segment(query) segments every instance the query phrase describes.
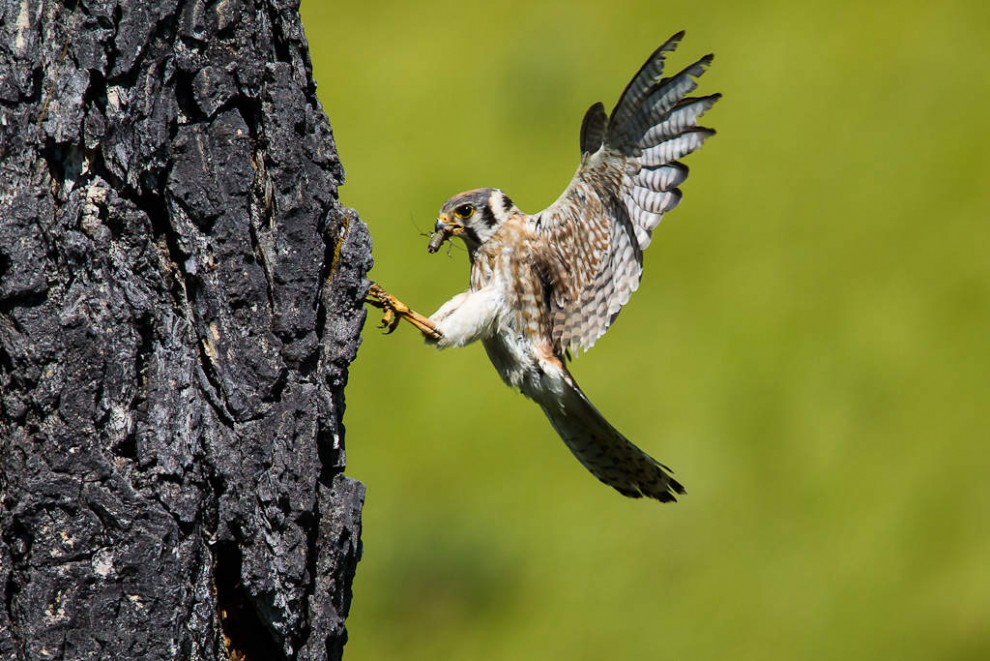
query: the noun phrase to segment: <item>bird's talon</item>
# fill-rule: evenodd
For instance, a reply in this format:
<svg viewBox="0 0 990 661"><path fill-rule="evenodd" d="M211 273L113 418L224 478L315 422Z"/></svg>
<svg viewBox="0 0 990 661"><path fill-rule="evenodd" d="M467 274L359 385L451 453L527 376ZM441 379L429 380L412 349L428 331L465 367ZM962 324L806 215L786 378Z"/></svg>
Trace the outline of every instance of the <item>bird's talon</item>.
<svg viewBox="0 0 990 661"><path fill-rule="evenodd" d="M383 304L383 317L377 328L384 329L382 334L391 334L398 326L400 319L396 314L394 308Z"/></svg>
<svg viewBox="0 0 990 661"><path fill-rule="evenodd" d="M383 317L378 327L383 330L384 334L390 334L395 331L403 318L423 333L430 340L437 342L442 336L433 324L426 318L414 311L387 292L376 283L372 283L365 298L365 302L383 311Z"/></svg>
<svg viewBox="0 0 990 661"><path fill-rule="evenodd" d="M397 315L395 299L374 282L370 287L368 293L365 298L365 302L383 311L383 316L377 328L384 329L384 334L391 334L399 324L400 317Z"/></svg>

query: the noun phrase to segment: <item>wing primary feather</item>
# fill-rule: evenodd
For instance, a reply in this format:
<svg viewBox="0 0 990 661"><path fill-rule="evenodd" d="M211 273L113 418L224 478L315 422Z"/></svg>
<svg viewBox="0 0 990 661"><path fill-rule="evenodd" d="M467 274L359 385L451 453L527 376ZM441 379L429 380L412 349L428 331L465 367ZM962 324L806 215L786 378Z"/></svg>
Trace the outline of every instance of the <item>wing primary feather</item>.
<svg viewBox="0 0 990 661"><path fill-rule="evenodd" d="M637 108L644 97L649 93L652 86L659 80L664 68L664 54L675 50L686 34L683 30L676 33L654 51L626 86L611 114L610 118L614 122L622 122Z"/></svg>
<svg viewBox="0 0 990 661"><path fill-rule="evenodd" d="M675 160L674 162L654 167L643 167L632 179L632 184L656 191L667 191L675 188L685 181L689 173L689 167Z"/></svg>
<svg viewBox="0 0 990 661"><path fill-rule="evenodd" d="M688 94L697 88L696 78L701 76L713 59L713 55L709 54L672 76L661 80L648 92L641 104L637 105L636 112L622 122L613 121L610 125L609 144L621 145L624 139L638 143L642 135L658 122Z"/></svg>
<svg viewBox="0 0 990 661"><path fill-rule="evenodd" d="M655 146L643 150L640 160L642 166L650 167L668 164L700 148L706 138L715 134L715 130L699 127L694 127L671 139L665 141Z"/></svg>
<svg viewBox="0 0 990 661"><path fill-rule="evenodd" d="M654 146L666 139L676 136L688 128L697 126L697 120L721 98L721 94L714 94L709 96L685 98L680 101L671 109L658 119L651 128L647 129L639 142L641 148Z"/></svg>

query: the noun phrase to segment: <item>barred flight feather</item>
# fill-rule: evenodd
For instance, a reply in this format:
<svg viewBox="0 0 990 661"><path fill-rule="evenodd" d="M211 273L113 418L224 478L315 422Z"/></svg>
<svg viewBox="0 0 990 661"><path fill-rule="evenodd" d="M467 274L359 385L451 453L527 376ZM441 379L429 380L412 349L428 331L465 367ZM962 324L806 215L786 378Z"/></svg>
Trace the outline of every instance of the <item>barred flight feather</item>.
<svg viewBox="0 0 990 661"><path fill-rule="evenodd" d="M672 110L666 114L660 123L656 124L646 131L640 141L642 147L654 146L665 140L678 135L689 128L697 126L697 119L715 103L721 97L720 93L711 96L696 98L685 98Z"/></svg>
<svg viewBox="0 0 990 661"><path fill-rule="evenodd" d="M655 124L663 119L664 114L673 108L682 99L697 88L696 78L703 74L707 66L713 59L713 55L708 55L670 78L664 79L658 82L657 86L644 101L639 112L630 123L626 131L634 140Z"/></svg>
<svg viewBox="0 0 990 661"><path fill-rule="evenodd" d="M668 164L700 148L705 138L715 134L712 130L700 127L696 127L685 131L676 137L644 150L640 158L641 164L648 167Z"/></svg>
<svg viewBox="0 0 990 661"><path fill-rule="evenodd" d="M637 175L631 179L633 184L657 191L668 191L674 189L686 180L689 172L688 167L678 162L654 167L643 167Z"/></svg>
<svg viewBox="0 0 990 661"><path fill-rule="evenodd" d="M611 122L618 124L622 122L641 105L643 99L660 79L664 69L664 54L673 51L686 34L683 30L674 35L658 48L646 61L624 90L611 115Z"/></svg>

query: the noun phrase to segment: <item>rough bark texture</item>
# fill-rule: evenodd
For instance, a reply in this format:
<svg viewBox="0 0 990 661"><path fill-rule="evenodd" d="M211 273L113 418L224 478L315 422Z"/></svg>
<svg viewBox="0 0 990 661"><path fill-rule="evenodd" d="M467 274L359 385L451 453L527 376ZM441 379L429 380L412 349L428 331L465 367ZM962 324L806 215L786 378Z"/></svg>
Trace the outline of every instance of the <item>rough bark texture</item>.
<svg viewBox="0 0 990 661"><path fill-rule="evenodd" d="M358 558L363 486L343 476L343 389L357 348L370 243L365 226L336 200L343 175L329 126L317 99L296 1L254 0L128 2L124 0L0 0L0 593L0 659L340 658L352 578Z"/></svg>

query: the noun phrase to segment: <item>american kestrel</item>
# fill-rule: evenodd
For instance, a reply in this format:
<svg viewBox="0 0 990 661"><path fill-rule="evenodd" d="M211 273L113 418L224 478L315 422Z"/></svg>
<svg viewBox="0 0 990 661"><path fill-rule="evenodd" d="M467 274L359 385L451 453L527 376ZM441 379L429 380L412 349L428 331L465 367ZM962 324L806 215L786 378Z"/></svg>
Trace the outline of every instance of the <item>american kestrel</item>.
<svg viewBox="0 0 990 661"><path fill-rule="evenodd" d="M685 491L669 469L629 441L602 416L577 385L566 364L572 350L590 348L608 329L641 281L643 253L663 215L677 205L689 169L677 160L699 148L714 131L697 125L697 120L721 95L689 97L713 56L709 54L673 76L662 78L665 54L674 50L684 35L681 31L657 49L632 79L609 116L598 102L587 111L580 130L581 163L569 186L553 205L537 214L524 214L502 190L487 188L468 191L449 199L441 208L428 248L431 253L455 235L464 241L471 261L470 288L451 299L426 319L373 283L367 301L384 310L383 327L393 330L401 318L413 324L438 348L461 346L480 340L503 381L537 403L573 454L596 478L628 497L650 497L666 503Z"/></svg>

